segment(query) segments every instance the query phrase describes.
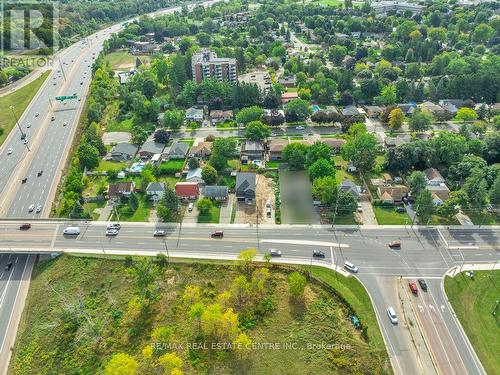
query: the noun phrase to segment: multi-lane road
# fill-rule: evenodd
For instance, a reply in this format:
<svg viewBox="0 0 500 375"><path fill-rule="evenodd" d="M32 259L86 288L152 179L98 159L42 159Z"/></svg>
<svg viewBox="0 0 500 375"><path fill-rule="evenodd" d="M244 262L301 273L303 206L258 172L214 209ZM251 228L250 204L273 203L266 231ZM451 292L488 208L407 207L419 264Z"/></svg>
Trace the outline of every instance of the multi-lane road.
<svg viewBox="0 0 500 375"><path fill-rule="evenodd" d="M11 252L64 252L118 254L150 254L162 252L172 257L234 259L241 250L250 247L256 247L262 256L271 247L282 251L281 262L324 265L328 267L341 266L347 259L360 267L357 276L367 289L373 302L394 370L398 374L413 374L426 373L417 355L407 328L403 323L396 325L391 324L386 315L387 306L393 306L402 321L402 312L394 284L400 277L406 280L425 278L430 288L413 301L417 310L419 305L425 305L424 311L419 313L418 320L423 323L423 331L432 352L439 353L443 351L448 354L446 358L433 358L440 374L480 374L485 373L481 365L450 308L442 287L443 274L451 268L466 263L493 263L499 260L500 241L498 228L441 228L417 227L413 229L402 227L339 227L334 231L328 226L252 226L232 225L218 226L224 230L223 239L212 239L210 235L215 226L138 223L123 223L118 235L114 237L105 237L106 223L92 222L81 222L77 224L82 232L77 236L64 236L63 231L69 222L35 222L29 231L19 231L19 222L3 222L0 226L0 236L5 249ZM400 250L391 250L386 244L396 238L403 242ZM153 237L153 231L158 228L167 230L167 237ZM316 259L311 256L314 249L322 250L325 254L325 259Z"/></svg>

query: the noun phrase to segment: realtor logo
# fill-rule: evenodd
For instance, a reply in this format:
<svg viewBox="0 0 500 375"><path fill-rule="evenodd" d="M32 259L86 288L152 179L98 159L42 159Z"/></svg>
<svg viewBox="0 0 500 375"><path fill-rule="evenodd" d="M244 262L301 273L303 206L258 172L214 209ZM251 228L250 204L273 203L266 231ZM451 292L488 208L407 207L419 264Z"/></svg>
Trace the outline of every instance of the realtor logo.
<svg viewBox="0 0 500 375"><path fill-rule="evenodd" d="M1 1L1 48L2 52L9 51L14 53L22 51L37 51L38 54L48 55L54 53L58 48L58 35L57 30L58 6L58 2L49 2L45 3L24 1L12 2Z"/></svg>

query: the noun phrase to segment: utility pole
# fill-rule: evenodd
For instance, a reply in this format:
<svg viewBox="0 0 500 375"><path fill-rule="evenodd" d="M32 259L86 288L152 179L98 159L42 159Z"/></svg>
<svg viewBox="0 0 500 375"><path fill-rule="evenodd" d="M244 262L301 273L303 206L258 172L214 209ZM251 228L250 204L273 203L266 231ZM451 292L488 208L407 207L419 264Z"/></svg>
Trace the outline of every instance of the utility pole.
<svg viewBox="0 0 500 375"><path fill-rule="evenodd" d="M60 67L61 67L61 71L63 75L64 80L66 81L66 76L64 70L63 65L61 61L61 59L59 59Z"/></svg>
<svg viewBox="0 0 500 375"><path fill-rule="evenodd" d="M258 249L260 252L260 247L259 230L259 211L257 201L256 204L256 226L257 244Z"/></svg>
<svg viewBox="0 0 500 375"><path fill-rule="evenodd" d="M411 229L413 229L414 224L416 220L418 208L417 206L415 211L414 209L414 215L412 220Z"/></svg>
<svg viewBox="0 0 500 375"><path fill-rule="evenodd" d="M169 264L170 259L169 256L169 252L166 240L162 241L164 242L164 244L167 256L167 261Z"/></svg>
<svg viewBox="0 0 500 375"><path fill-rule="evenodd" d="M25 144L28 151L30 151L29 144L28 146L28 141L26 137L26 133L25 133L20 125L19 121L14 111L14 107L12 104L9 108L11 109L12 114L19 129L20 130L22 139L26 140L26 142Z"/></svg>

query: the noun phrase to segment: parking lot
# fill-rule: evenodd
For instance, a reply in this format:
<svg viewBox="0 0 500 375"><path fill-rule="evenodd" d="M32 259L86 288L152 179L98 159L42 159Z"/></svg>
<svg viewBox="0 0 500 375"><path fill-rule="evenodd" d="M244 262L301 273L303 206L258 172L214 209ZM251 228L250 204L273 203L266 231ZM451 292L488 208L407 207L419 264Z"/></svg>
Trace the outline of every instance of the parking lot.
<svg viewBox="0 0 500 375"><path fill-rule="evenodd" d="M252 83L257 85L259 89L263 91L267 91L271 86L271 83L268 72L263 70L262 71L258 70L260 71L255 71L244 74L239 76L239 81L241 82Z"/></svg>

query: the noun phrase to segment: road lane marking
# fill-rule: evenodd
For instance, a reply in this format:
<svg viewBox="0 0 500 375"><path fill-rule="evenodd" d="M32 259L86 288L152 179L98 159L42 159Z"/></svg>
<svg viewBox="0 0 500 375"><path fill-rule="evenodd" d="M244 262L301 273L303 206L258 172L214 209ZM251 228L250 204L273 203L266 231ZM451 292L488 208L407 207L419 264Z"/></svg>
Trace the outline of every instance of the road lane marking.
<svg viewBox="0 0 500 375"><path fill-rule="evenodd" d="M278 243L296 245L320 246L331 247L335 246L337 247L346 248L350 247L349 245L336 243L319 241L300 240L298 241L294 240L290 240L268 239L264 239L266 240L261 240L262 243Z"/></svg>

